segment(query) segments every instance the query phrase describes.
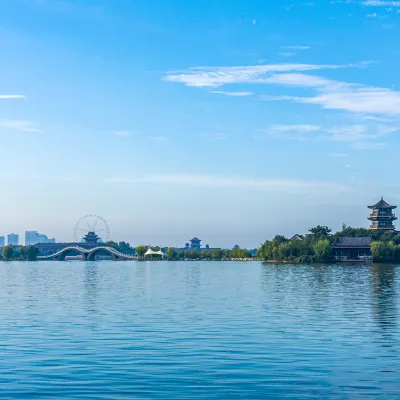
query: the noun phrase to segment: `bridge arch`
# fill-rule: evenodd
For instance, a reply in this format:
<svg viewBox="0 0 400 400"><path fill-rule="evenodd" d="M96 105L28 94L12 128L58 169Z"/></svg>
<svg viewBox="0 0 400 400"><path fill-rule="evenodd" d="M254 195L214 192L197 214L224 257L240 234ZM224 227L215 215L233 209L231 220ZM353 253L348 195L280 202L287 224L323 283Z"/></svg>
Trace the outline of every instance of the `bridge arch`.
<svg viewBox="0 0 400 400"><path fill-rule="evenodd" d="M60 250L55 253L48 255L38 256L37 259L40 260L53 260L64 261L66 256L72 253L79 254L83 256L84 260L94 261L99 253L105 252L111 255L114 261L125 260L137 260L136 256L129 254L122 253L115 249L111 247L105 246L100 246L93 248L85 248L78 246L69 246Z"/></svg>
<svg viewBox="0 0 400 400"><path fill-rule="evenodd" d="M66 247L57 253L52 256L59 261L65 261L65 258L69 255L80 255L84 256L85 261L87 257L86 251L84 249L77 247Z"/></svg>
<svg viewBox="0 0 400 400"><path fill-rule="evenodd" d="M101 253L106 253L112 257L114 261L118 260L119 257L112 251L112 248L106 247L100 247L98 248L92 249L87 255L87 260L90 261L95 261L96 257L97 256Z"/></svg>

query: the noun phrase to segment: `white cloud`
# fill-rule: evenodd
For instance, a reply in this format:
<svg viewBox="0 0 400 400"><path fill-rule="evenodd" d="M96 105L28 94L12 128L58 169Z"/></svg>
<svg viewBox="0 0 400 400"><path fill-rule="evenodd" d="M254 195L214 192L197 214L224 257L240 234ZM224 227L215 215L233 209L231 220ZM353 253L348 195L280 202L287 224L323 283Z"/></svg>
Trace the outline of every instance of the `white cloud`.
<svg viewBox="0 0 400 400"><path fill-rule="evenodd" d="M313 87L317 90L317 95L313 97L287 96L262 96L261 98L268 101L281 100L286 100L319 105L327 109L336 109L361 114L375 114L387 116L393 116L400 115L400 92L384 88L364 86L364 85L333 81L318 77L302 74L275 74L266 80L266 83L283 84L283 85Z"/></svg>
<svg viewBox="0 0 400 400"><path fill-rule="evenodd" d="M400 1L390 1L372 0L367 0L362 2L362 4L365 6L372 6L393 7L400 7Z"/></svg>
<svg viewBox="0 0 400 400"><path fill-rule="evenodd" d="M377 17L377 13L370 13L372 14L367 14L367 18L376 18Z"/></svg>
<svg viewBox="0 0 400 400"><path fill-rule="evenodd" d="M19 131L26 132L42 132L41 130L34 127L32 123L28 121L14 120L4 120L0 121L0 129L7 130L9 130L7 129Z"/></svg>
<svg viewBox="0 0 400 400"><path fill-rule="evenodd" d="M224 140L229 139L227 138L231 137L231 134L223 133L203 133L199 136L213 141Z"/></svg>
<svg viewBox="0 0 400 400"><path fill-rule="evenodd" d="M0 99L22 99L26 97L23 95L17 95L3 94L5 95L0 95Z"/></svg>
<svg viewBox="0 0 400 400"><path fill-rule="evenodd" d="M310 46L284 46L281 48L285 49L292 50L306 50L310 49Z"/></svg>
<svg viewBox="0 0 400 400"><path fill-rule="evenodd" d="M354 148L360 150L378 150L384 148L388 146L384 143L380 142L358 142L353 145Z"/></svg>
<svg viewBox="0 0 400 400"><path fill-rule="evenodd" d="M321 126L313 125L274 125L264 131L268 133L268 135L276 137L294 138L301 139L306 139L310 137L309 134L321 131Z"/></svg>
<svg viewBox="0 0 400 400"><path fill-rule="evenodd" d="M282 64L273 64L249 66L227 67L195 67L185 71L177 72L170 72L162 79L173 82L183 83L188 86L199 87L219 87L227 84L250 83L269 83L266 80L271 73L280 73L300 71L306 71L330 69L336 69L354 67L365 67L367 63L352 64L344 65L327 65L284 63Z"/></svg>
<svg viewBox="0 0 400 400"><path fill-rule="evenodd" d="M334 157L344 158L349 156L349 154L345 153L332 153L331 155Z"/></svg>
<svg viewBox="0 0 400 400"><path fill-rule="evenodd" d="M294 52L281 52L277 54L283 57L292 57L296 55L296 53Z"/></svg>
<svg viewBox="0 0 400 400"><path fill-rule="evenodd" d="M349 125L335 126L328 128L316 125L274 125L260 131L269 137L285 139L306 140L326 140L345 143L357 149L377 149L382 148L382 143L376 143L375 139L382 138L390 133L400 130L400 127L381 125L368 125L356 124L354 125ZM338 157L345 156L340 153L332 154Z"/></svg>
<svg viewBox="0 0 400 400"><path fill-rule="evenodd" d="M285 73L281 74L273 74L268 77L264 79L263 83L270 84L284 85L288 86L307 87L328 87L333 88L341 86L345 86L346 84L339 82L327 79L317 76L298 73Z"/></svg>
<svg viewBox="0 0 400 400"><path fill-rule="evenodd" d="M115 131L111 133L116 136L125 136L123 137L129 136L133 133L129 131Z"/></svg>
<svg viewBox="0 0 400 400"><path fill-rule="evenodd" d="M307 193L311 190L323 193L329 190L336 190L347 191L352 190L347 186L336 182L292 180L280 179L266 179L243 177L222 176L209 174L153 174L148 176L137 177L109 178L104 181L107 183L120 184L125 184L129 183L136 184L170 184L189 186L201 186L223 188L221 187L243 188L265 190L290 191L302 191Z"/></svg>
<svg viewBox="0 0 400 400"><path fill-rule="evenodd" d="M235 97L251 96L254 94L251 92L244 92L226 91L212 91L209 93L218 94Z"/></svg>

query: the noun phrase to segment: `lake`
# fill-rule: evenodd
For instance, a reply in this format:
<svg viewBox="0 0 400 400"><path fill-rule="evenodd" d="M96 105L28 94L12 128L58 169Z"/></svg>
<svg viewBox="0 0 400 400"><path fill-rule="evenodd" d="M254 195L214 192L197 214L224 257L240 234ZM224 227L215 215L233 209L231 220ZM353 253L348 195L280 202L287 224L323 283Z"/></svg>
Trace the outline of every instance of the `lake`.
<svg viewBox="0 0 400 400"><path fill-rule="evenodd" d="M400 399L400 334L399 325L400 267L388 265L266 265L256 262L104 262L93 263L75 262L0 263L0 398L13 399L53 398L64 399L298 399Z"/></svg>

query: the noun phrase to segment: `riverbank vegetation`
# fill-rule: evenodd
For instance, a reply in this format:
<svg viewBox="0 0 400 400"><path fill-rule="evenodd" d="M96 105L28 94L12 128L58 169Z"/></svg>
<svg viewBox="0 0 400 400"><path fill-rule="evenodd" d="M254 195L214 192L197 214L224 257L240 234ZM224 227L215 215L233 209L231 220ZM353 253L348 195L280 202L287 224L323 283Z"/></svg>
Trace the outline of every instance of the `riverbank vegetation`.
<svg viewBox="0 0 400 400"><path fill-rule="evenodd" d="M326 262L332 260L332 246L336 243L343 237L371 237L372 240L371 249L373 260L379 262L393 262L400 261L400 234L394 232L371 231L364 228L354 228L344 225L341 231L332 234L331 229L325 226L318 226L310 229L308 234L300 239L291 240L281 235L277 235L274 239L265 241L259 248L256 256L265 261L292 262L306 263L319 262Z"/></svg>
<svg viewBox="0 0 400 400"><path fill-rule="evenodd" d="M1 259L5 261L17 260L18 261L36 261L38 253L38 249L34 246L23 246L17 249L13 245L9 245L2 248L1 255Z"/></svg>

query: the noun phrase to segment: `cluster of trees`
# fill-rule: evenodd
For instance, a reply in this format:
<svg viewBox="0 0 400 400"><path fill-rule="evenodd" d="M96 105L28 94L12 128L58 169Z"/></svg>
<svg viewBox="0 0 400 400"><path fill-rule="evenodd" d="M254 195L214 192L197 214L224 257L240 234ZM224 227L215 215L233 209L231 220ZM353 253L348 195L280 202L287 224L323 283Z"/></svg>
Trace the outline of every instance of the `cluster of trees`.
<svg viewBox="0 0 400 400"><path fill-rule="evenodd" d="M8 246L3 247L1 253L2 259L7 261L12 260L22 260L35 261L37 258L38 253L38 249L34 246L22 246L18 252L12 245L8 245Z"/></svg>
<svg viewBox="0 0 400 400"><path fill-rule="evenodd" d="M264 242L258 250L257 255L260 258L266 261L270 260L281 261L306 262L322 262L328 259L331 255L331 244L330 240L331 234L331 230L325 226L318 226L309 230L310 234L305 236L302 240L290 240L281 235L277 235L273 240Z"/></svg>
<svg viewBox="0 0 400 400"><path fill-rule="evenodd" d="M173 248L168 248L166 252L167 256L169 260L182 260L186 259L197 260L215 260L238 259L250 258L252 257L248 250L237 248L231 250L223 249L216 249L207 251L187 250L177 250Z"/></svg>
<svg viewBox="0 0 400 400"><path fill-rule="evenodd" d="M393 261L400 261L400 234L393 232L373 231L363 228L353 228L343 224L341 231L331 234L331 230L328 227L319 225L310 229L308 234L301 240L290 240L280 235L275 236L274 240L264 242L258 250L257 256L264 260L302 262L323 262L331 259L332 253L332 245L337 242L342 237L371 237L373 241L371 246L371 250L374 261L388 262Z"/></svg>
<svg viewBox="0 0 400 400"><path fill-rule="evenodd" d="M221 249L216 249L207 251L187 250L178 250L172 247L165 249L164 250L168 260L183 260L187 259L194 260L213 260L236 259L251 258L251 255L248 250L237 248L231 250ZM140 245L136 247L135 252L138 257L143 257L147 250L148 250L148 246ZM161 248L157 246L152 246L153 251L157 251Z"/></svg>
<svg viewBox="0 0 400 400"><path fill-rule="evenodd" d="M371 251L374 261L379 262L400 262L400 244L395 242L393 239L387 242L383 241L376 241L371 244Z"/></svg>
<svg viewBox="0 0 400 400"><path fill-rule="evenodd" d="M123 253L132 254L136 253L135 252L135 249L128 243L123 241L119 242L109 241L103 244L106 246L112 247Z"/></svg>

